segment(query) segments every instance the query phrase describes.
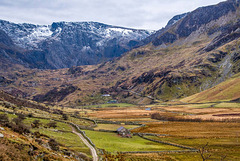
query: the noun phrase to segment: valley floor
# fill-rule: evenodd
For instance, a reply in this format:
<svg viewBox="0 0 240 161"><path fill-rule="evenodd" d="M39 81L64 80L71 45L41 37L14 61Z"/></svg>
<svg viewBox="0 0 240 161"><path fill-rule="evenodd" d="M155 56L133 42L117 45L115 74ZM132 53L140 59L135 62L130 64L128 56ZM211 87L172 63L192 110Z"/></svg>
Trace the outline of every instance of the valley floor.
<svg viewBox="0 0 240 161"><path fill-rule="evenodd" d="M224 102L192 103L185 104L178 102L161 103L143 106L139 106L128 104L105 104L93 106L65 107L52 106L46 109L44 104L36 104L33 102L27 102L33 106L27 105L24 108L5 101L1 101L1 105L2 115L7 112L10 121L14 123L14 118L18 118L20 113L26 116L22 123L30 129L30 134L24 134L28 138L34 133L39 132L42 140L48 141L46 137L54 139L59 144L59 148L56 152L60 154L69 151L76 156L81 153L83 158L97 160L98 157L104 160L108 159L121 160L168 160L166 161L174 160L191 161L202 160L203 157L212 156L207 160L231 160L236 161L240 159L240 133L239 129L240 117L240 104L236 102ZM116 131L121 126L127 128L131 133L131 137L127 138L117 134ZM48 128L50 122L56 121L57 128ZM71 124L79 128L78 132L72 131ZM40 122L38 127L33 126L36 122ZM7 136L7 132L2 133ZM80 134L84 138L79 138ZM200 152L203 151L202 157ZM48 150L54 151L52 148ZM39 146L38 143L33 143Z"/></svg>

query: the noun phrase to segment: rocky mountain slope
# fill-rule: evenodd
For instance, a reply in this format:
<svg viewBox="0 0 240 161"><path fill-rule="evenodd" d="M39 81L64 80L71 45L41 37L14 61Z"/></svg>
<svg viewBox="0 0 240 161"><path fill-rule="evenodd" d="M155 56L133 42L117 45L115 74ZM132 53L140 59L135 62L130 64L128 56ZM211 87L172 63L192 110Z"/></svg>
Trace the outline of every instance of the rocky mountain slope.
<svg viewBox="0 0 240 161"><path fill-rule="evenodd" d="M24 58L23 63L38 64L32 67L39 68L62 68L80 65L96 64L119 56L133 48L143 39L149 36L154 31L132 29L107 25L105 24L94 22L55 22L50 25L21 24L17 24L1 20L0 23L0 28L1 32L5 32L12 41L21 52Z"/></svg>
<svg viewBox="0 0 240 161"><path fill-rule="evenodd" d="M153 100L164 101L183 98L215 86L240 72L240 38L240 18L239 0L229 0L218 4L199 8L189 13L174 17L166 27L158 31L143 41L144 45L133 49L120 57L102 64L93 66L75 67L69 69L51 70L35 70L21 69L14 73L2 72L2 89L11 93L16 94L40 101L67 105L93 103L100 103L110 99L116 99L119 101L139 103L149 103ZM111 95L108 99L101 96L107 93ZM54 94L58 98L52 99Z"/></svg>
<svg viewBox="0 0 240 161"><path fill-rule="evenodd" d="M181 101L189 103L209 102L224 101L240 102L240 73L238 73L231 78L209 89L196 94L185 98L181 100Z"/></svg>
<svg viewBox="0 0 240 161"><path fill-rule="evenodd" d="M150 43L137 49L133 49L118 60L107 64L100 69L102 72L115 66L115 72L119 66L125 71L121 71L121 79L109 90L117 95L121 93L123 97L129 96L129 92L137 94L142 96L146 96L164 101L177 98L181 98L207 89L216 85L224 81L240 71L239 49L240 25L239 1L229 0L215 5L199 8L183 16L180 20L165 28L158 31L153 35Z"/></svg>

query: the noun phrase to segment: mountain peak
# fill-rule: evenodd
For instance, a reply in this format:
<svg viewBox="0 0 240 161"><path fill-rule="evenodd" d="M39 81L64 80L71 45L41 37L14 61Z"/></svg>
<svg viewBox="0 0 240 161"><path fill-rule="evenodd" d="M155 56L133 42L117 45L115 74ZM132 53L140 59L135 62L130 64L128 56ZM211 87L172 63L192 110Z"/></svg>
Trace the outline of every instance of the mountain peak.
<svg viewBox="0 0 240 161"><path fill-rule="evenodd" d="M134 29L122 27L114 26L92 21L86 22L54 22L50 25L37 25L24 23L18 24L2 20L0 23L0 29L6 33L18 47L32 51L27 53L28 57L37 56L34 50L41 51L45 58L44 62L48 62L51 68L63 68L81 65L96 64L119 56L133 48L142 40L151 35L152 31ZM29 58L32 59L36 58Z"/></svg>
<svg viewBox="0 0 240 161"><path fill-rule="evenodd" d="M187 37L198 30L202 27L205 26L210 23L219 19L224 16L226 16L230 13L232 13L236 12L236 11L239 6L239 0L227 0L229 1L222 2L216 5L214 5L203 7L198 8L195 10L191 12L180 15L175 16L169 21L167 26L162 30L157 32L159 34L155 36L153 36L154 40L152 41L155 46L159 46L163 44L173 43L174 42L181 38L185 38ZM224 22L229 20L225 20L224 19L223 24Z"/></svg>
<svg viewBox="0 0 240 161"><path fill-rule="evenodd" d="M174 16L173 18L169 20L166 26L166 27L170 26L174 24L186 16L189 12L187 13L185 13Z"/></svg>

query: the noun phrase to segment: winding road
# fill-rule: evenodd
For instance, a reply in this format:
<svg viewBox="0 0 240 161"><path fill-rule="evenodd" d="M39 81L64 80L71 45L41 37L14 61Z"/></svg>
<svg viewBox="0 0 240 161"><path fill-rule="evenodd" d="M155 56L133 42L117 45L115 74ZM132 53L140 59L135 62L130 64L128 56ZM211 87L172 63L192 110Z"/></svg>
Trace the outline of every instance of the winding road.
<svg viewBox="0 0 240 161"><path fill-rule="evenodd" d="M83 137L81 133L76 132L76 130L73 126L72 128L72 132L79 136L80 138L87 147L90 147L88 148L92 151L91 152L93 159L93 161L98 161L98 156L96 151L94 147Z"/></svg>

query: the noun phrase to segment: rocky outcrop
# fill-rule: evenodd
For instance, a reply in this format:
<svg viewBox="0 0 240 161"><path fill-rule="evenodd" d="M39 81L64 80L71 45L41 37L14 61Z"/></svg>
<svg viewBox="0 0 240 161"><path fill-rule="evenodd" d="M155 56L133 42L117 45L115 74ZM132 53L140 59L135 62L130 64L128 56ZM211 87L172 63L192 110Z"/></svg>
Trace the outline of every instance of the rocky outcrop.
<svg viewBox="0 0 240 161"><path fill-rule="evenodd" d="M13 42L9 36L2 30L0 30L0 44L2 44L8 46L13 46Z"/></svg>
<svg viewBox="0 0 240 161"><path fill-rule="evenodd" d="M180 37L186 37L190 35L193 32L200 28L201 26L210 22L218 19L223 16L228 14L230 12L235 12L239 4L239 1L233 0L228 0L228 1L220 3L217 5L215 5L204 7L199 8L187 15L180 23L177 28L176 32L179 36Z"/></svg>
<svg viewBox="0 0 240 161"><path fill-rule="evenodd" d="M205 7L201 7L197 9L192 12L186 14L180 15L175 18L174 17L172 21L169 21L169 22L165 29L162 29L156 32L157 36L151 36L156 38L152 40L152 41L155 46L157 46L161 45L165 43L172 43L181 38L185 38L202 27L203 26L213 21L215 21L231 12L232 13L236 12L236 11L239 6L239 0L228 0L228 1L217 4L219 5L214 5ZM217 30L212 30L207 32L210 34L214 34L212 33L219 31ZM233 36L237 38L238 35ZM174 23L175 19L178 20ZM180 20L178 19L176 18L180 18ZM227 40L222 40L225 41Z"/></svg>
<svg viewBox="0 0 240 161"><path fill-rule="evenodd" d="M182 13L184 14L177 15L173 17L173 18L169 20L166 26L167 27L171 26L186 16L188 13Z"/></svg>
<svg viewBox="0 0 240 161"><path fill-rule="evenodd" d="M14 82L10 80L9 80L2 76L0 76L0 87L4 87L9 85L10 84Z"/></svg>
<svg viewBox="0 0 240 161"><path fill-rule="evenodd" d="M76 91L77 89L77 87L70 85L67 86L67 87L57 90L59 89L55 88L47 92L46 94L42 95L38 95L34 96L33 100L39 102L59 102L63 100L66 96Z"/></svg>
<svg viewBox="0 0 240 161"><path fill-rule="evenodd" d="M172 33L167 32L160 37L152 41L153 45L157 46L165 43L172 43L177 40L177 35L176 34L172 34Z"/></svg>
<svg viewBox="0 0 240 161"><path fill-rule="evenodd" d="M204 52L208 52L227 43L239 38L240 36L240 19L237 21L239 22L233 23L230 25L229 24L223 27L219 28L215 31L220 31L221 33L220 35L215 38L214 39L214 40L203 49Z"/></svg>

